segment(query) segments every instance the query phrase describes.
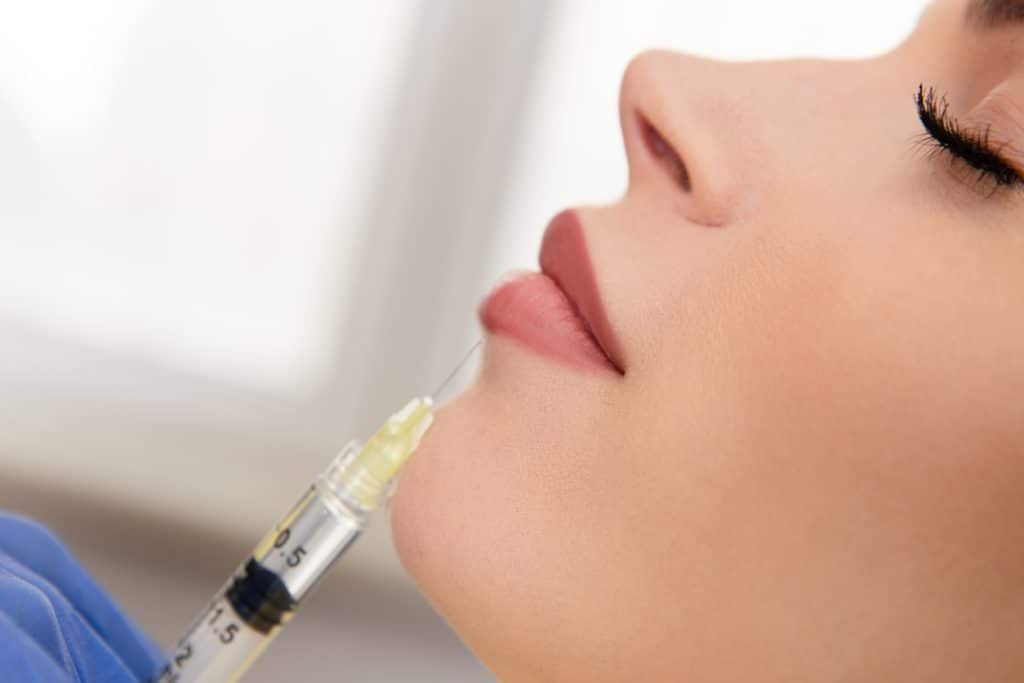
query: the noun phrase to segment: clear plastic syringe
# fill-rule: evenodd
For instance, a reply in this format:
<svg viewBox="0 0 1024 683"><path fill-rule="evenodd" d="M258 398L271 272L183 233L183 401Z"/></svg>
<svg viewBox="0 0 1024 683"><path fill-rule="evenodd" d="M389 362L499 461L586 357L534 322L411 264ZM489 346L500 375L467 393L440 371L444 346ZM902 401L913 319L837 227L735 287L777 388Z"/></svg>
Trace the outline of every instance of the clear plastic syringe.
<svg viewBox="0 0 1024 683"><path fill-rule="evenodd" d="M151 680L157 683L221 683L238 680L285 624L304 597L365 528L370 514L388 498L400 468L414 451L433 420L433 404L430 398L415 399L394 415L363 445L353 442L347 445L292 510L273 528L183 636L166 666Z"/></svg>

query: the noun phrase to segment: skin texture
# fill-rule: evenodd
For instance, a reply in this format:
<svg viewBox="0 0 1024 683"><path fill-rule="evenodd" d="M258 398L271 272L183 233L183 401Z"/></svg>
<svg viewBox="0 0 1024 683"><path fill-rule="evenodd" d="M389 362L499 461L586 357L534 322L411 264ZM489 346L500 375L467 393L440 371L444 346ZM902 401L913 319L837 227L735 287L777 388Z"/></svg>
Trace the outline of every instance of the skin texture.
<svg viewBox="0 0 1024 683"><path fill-rule="evenodd" d="M1024 25L983 32L963 26L963 0L939 0L906 43L890 54L869 61L723 64L666 52L644 53L629 65L621 88L621 112L630 172L627 194L615 205L579 209L602 297L625 358L625 375L581 373L536 355L503 336L488 335L481 377L445 410L409 466L394 502L393 528L401 559L431 601L481 660L503 681L898 681L1003 682L1024 680L1024 199L1024 192L980 183L966 166L923 151L913 96L920 82L944 92L961 123L994 123L993 135L1024 146ZM646 144L637 120L641 115L664 137L686 165L689 188Z"/></svg>

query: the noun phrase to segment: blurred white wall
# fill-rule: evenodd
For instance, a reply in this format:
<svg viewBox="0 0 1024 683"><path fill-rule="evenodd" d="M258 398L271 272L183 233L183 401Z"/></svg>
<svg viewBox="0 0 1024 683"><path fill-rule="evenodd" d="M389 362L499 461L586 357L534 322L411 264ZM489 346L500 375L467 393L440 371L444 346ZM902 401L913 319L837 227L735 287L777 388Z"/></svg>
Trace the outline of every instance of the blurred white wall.
<svg viewBox="0 0 1024 683"><path fill-rule="evenodd" d="M371 3L340 3L324 0L290 3L244 0L124 0L83 3L43 0L7 4L0 9L0 116L14 129L0 132L19 152L2 158L5 190L22 201L2 206L6 240L0 254L0 313L87 344L142 356L238 384L273 391L300 391L321 380L332 360L334 330L345 316L356 255L353 243L368 230L359 219L374 181L373 165L405 65L420 0L381 0Z"/></svg>
<svg viewBox="0 0 1024 683"><path fill-rule="evenodd" d="M136 520L148 530L177 529L179 538L234 539L239 549L258 537L346 438L363 433L412 394L429 391L477 337L474 307L499 272L532 264L547 218L570 203L614 200L623 191L626 173L615 107L619 80L630 55L655 45L726 59L869 56L895 45L911 29L924 0L825 3L814 0L684 2L663 0L379 0L372 2L233 0L0 0L0 500L17 501L89 549L88 516ZM397 564L383 523L358 550L345 576L383 582L426 613ZM445 680L480 680L485 676L436 619L401 636L423 639L450 664ZM131 556L137 581L167 576L144 565L167 556L144 544ZM148 628L167 639L166 615L143 599L130 604ZM396 657L391 668L365 663L382 680L404 679L411 665ZM104 551L107 584L119 585L118 559ZM178 585L201 604L213 584Z"/></svg>

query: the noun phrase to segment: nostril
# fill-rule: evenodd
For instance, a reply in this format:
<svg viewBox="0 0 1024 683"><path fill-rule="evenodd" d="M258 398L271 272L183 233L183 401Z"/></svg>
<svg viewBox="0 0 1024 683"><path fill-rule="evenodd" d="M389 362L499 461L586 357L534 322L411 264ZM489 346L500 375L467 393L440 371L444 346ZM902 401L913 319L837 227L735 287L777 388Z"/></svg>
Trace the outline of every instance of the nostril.
<svg viewBox="0 0 1024 683"><path fill-rule="evenodd" d="M691 192L691 180L687 167L676 151L647 119L641 116L640 120L643 138L648 149L652 155L666 170L677 184L686 192Z"/></svg>

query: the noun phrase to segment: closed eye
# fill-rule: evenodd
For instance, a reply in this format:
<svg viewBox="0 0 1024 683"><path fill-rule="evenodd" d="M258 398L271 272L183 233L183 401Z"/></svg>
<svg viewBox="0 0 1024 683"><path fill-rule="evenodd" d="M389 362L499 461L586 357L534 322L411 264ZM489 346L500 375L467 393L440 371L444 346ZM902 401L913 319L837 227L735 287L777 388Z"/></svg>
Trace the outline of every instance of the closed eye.
<svg viewBox="0 0 1024 683"><path fill-rule="evenodd" d="M925 141L940 152L949 154L955 160L961 161L978 172L977 179L979 183L987 181L994 184L996 188L1011 187L1024 188L1024 180L1014 166L1006 160L1001 151L1005 144L998 145L991 140L990 127L979 130L965 129L949 111L949 106L945 98L938 96L933 88L925 89L922 83L915 97L919 118L925 130Z"/></svg>

